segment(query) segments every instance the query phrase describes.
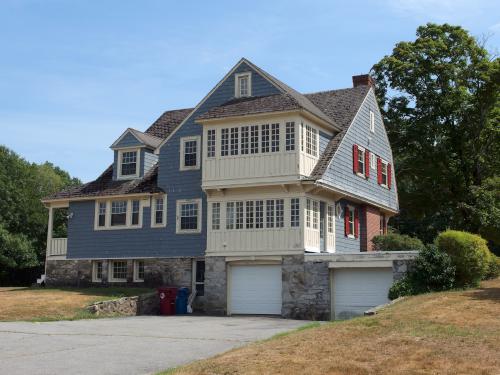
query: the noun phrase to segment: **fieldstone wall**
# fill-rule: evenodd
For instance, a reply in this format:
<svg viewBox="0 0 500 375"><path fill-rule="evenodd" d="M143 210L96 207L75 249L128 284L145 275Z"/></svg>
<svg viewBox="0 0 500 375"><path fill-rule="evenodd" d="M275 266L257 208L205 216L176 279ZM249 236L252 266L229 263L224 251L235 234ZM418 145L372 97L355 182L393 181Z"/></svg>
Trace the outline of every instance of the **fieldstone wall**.
<svg viewBox="0 0 500 375"><path fill-rule="evenodd" d="M206 313L213 315L227 315L227 267L225 257L205 257L205 298L204 308Z"/></svg>
<svg viewBox="0 0 500 375"><path fill-rule="evenodd" d="M393 268L393 279L394 281L398 281L402 279L407 272L411 269L411 266L413 262L413 260L394 260L392 270Z"/></svg>
<svg viewBox="0 0 500 375"><path fill-rule="evenodd" d="M92 269L91 261L87 260L47 260L46 271L46 284L52 286L62 286L85 287L90 286L92 283L91 275Z"/></svg>
<svg viewBox="0 0 500 375"><path fill-rule="evenodd" d="M98 302L87 307L88 311L96 315L105 314L115 314L127 316L144 315L155 315L159 313L159 298L156 292L137 296L120 298L120 299Z"/></svg>
<svg viewBox="0 0 500 375"><path fill-rule="evenodd" d="M282 316L286 318L316 320L330 320L330 301L331 299L328 262L304 262L304 255L284 256L282 267Z"/></svg>

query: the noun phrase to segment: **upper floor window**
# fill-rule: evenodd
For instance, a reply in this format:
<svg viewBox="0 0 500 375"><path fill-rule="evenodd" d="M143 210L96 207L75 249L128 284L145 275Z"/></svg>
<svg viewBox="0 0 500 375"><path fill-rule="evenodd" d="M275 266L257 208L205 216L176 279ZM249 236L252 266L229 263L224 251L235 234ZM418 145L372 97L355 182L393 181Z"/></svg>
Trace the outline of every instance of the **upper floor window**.
<svg viewBox="0 0 500 375"><path fill-rule="evenodd" d="M307 198L306 203L306 226L307 228L318 229L319 227L319 202L311 199Z"/></svg>
<svg viewBox="0 0 500 375"><path fill-rule="evenodd" d="M370 110L370 130L373 134L375 131L375 119L374 112Z"/></svg>
<svg viewBox="0 0 500 375"><path fill-rule="evenodd" d="M118 200L96 201L95 208L95 215L94 230L126 229L130 228L131 229L142 227L142 207L140 199L131 199L129 200Z"/></svg>
<svg viewBox="0 0 500 375"><path fill-rule="evenodd" d="M107 206L106 202L99 202L98 205L98 226L101 227L105 227L106 223L106 213L107 209L106 206Z"/></svg>
<svg viewBox="0 0 500 375"><path fill-rule="evenodd" d="M216 130L214 129L209 129L207 132L207 157L215 157L216 149Z"/></svg>
<svg viewBox="0 0 500 375"><path fill-rule="evenodd" d="M262 136L261 143L261 153L265 153L269 152L270 148L270 128L269 124L265 124L261 126L261 138Z"/></svg>
<svg viewBox="0 0 500 375"><path fill-rule="evenodd" d="M127 202L128 201L113 201L111 204L111 226L125 226L126 224Z"/></svg>
<svg viewBox="0 0 500 375"><path fill-rule="evenodd" d="M249 153L249 126L243 126L241 129L241 145L240 147L242 156L243 155L245 155Z"/></svg>
<svg viewBox="0 0 500 375"><path fill-rule="evenodd" d="M250 127L250 154L254 154L258 153L259 147L259 127L258 125L254 125Z"/></svg>
<svg viewBox="0 0 500 375"><path fill-rule="evenodd" d="M118 178L138 177L139 173L139 150L119 150L118 153L119 166L118 169Z"/></svg>
<svg viewBox="0 0 500 375"><path fill-rule="evenodd" d="M152 213L151 224L152 227L162 227L166 226L166 196L158 196L153 198L152 202L152 206L151 213Z"/></svg>
<svg viewBox="0 0 500 375"><path fill-rule="evenodd" d="M305 145L305 149L306 153L313 156L317 156L317 151L318 133L317 129L316 129L309 125L305 125L306 134L305 141L306 139Z"/></svg>
<svg viewBox="0 0 500 375"><path fill-rule="evenodd" d="M225 156L229 155L229 129L227 128L223 128L225 129L221 129L221 156Z"/></svg>
<svg viewBox="0 0 500 375"><path fill-rule="evenodd" d="M219 230L220 228L220 202L213 202L212 205L212 230Z"/></svg>
<svg viewBox="0 0 500 375"><path fill-rule="evenodd" d="M275 124L271 124L271 152L279 152L280 138L280 132L279 123L273 123Z"/></svg>
<svg viewBox="0 0 500 375"><path fill-rule="evenodd" d="M290 223L291 227L299 227L300 223L300 203L299 198L292 198L291 200L290 213Z"/></svg>
<svg viewBox="0 0 500 375"><path fill-rule="evenodd" d="M264 201L262 200L258 200L256 201L255 202L255 228L259 229L264 227Z"/></svg>
<svg viewBox="0 0 500 375"><path fill-rule="evenodd" d="M231 128L230 133L230 155L238 155L238 142L239 128L237 127L233 127L235 128Z"/></svg>
<svg viewBox="0 0 500 375"><path fill-rule="evenodd" d="M327 227L328 229L328 233L333 233L334 231L334 206L332 205L328 205L327 210L327 217L328 223Z"/></svg>
<svg viewBox="0 0 500 375"><path fill-rule="evenodd" d="M352 206L346 204L344 211L344 218L345 236L350 237L357 238L359 234L359 210Z"/></svg>
<svg viewBox="0 0 500 375"><path fill-rule="evenodd" d="M131 210L131 225L139 225L140 213L140 201L138 200L134 200L132 201Z"/></svg>
<svg viewBox="0 0 500 375"><path fill-rule="evenodd" d="M252 73L249 72L245 73L235 74L235 97L239 98L240 97L244 97L251 96L251 74Z"/></svg>
<svg viewBox="0 0 500 375"><path fill-rule="evenodd" d="M181 200L177 201L177 233L197 233L201 232L201 199L197 199L195 200Z"/></svg>
<svg viewBox="0 0 500 375"><path fill-rule="evenodd" d="M286 122L285 132L286 140L285 138L286 143L285 147L286 151L291 151L295 150L295 123L293 122Z"/></svg>
<svg viewBox="0 0 500 375"><path fill-rule="evenodd" d="M355 144L353 147L353 172L358 175L369 179L370 169L369 165L370 163L370 152L359 146Z"/></svg>
<svg viewBox="0 0 500 375"><path fill-rule="evenodd" d="M391 180L392 174L391 169L391 164L384 160L379 157L377 160L377 166L378 184L389 189L391 188Z"/></svg>
<svg viewBox="0 0 500 375"><path fill-rule="evenodd" d="M199 141L200 138L197 136L195 137L187 137L181 138L181 153L180 157L181 161L180 170L184 170L199 169Z"/></svg>

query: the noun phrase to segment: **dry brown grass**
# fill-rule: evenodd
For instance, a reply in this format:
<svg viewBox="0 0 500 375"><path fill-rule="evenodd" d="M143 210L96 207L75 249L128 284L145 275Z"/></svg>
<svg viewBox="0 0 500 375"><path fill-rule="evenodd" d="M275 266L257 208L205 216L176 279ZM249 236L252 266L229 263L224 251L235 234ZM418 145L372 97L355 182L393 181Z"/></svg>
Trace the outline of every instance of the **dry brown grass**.
<svg viewBox="0 0 500 375"><path fill-rule="evenodd" d="M93 302L142 293L150 290L139 288L98 288L76 289L45 289L41 288L37 289L25 288L0 288L0 321L38 320L36 321L87 318L94 317L84 311L84 307Z"/></svg>
<svg viewBox="0 0 500 375"><path fill-rule="evenodd" d="M373 317L366 317L343 322L336 322L316 328L305 330L267 341L254 344L169 372L175 374L287 374L340 374L344 375L365 374L500 374L500 279L483 282L481 288L475 290L439 293L417 296L395 304Z"/></svg>

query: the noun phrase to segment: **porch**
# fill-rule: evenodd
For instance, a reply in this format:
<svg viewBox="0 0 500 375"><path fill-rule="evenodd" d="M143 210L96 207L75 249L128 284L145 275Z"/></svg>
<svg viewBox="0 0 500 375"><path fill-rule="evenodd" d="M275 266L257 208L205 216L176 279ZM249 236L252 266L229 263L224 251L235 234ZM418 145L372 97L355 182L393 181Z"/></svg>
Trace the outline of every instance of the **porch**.
<svg viewBox="0 0 500 375"><path fill-rule="evenodd" d="M52 259L65 259L67 252L67 237L66 232L67 220L69 217L67 210L69 206L69 202L60 202L56 203L51 203L47 206L49 213L47 235L46 257ZM54 225L55 221L57 225Z"/></svg>

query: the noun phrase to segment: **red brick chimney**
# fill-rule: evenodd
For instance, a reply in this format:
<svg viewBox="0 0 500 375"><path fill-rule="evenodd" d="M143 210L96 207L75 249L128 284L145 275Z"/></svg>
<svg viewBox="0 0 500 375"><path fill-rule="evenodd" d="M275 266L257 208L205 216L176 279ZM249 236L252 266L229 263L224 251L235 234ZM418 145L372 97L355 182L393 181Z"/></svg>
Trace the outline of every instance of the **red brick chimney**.
<svg viewBox="0 0 500 375"><path fill-rule="evenodd" d="M360 75L352 76L353 86L353 87L364 86L374 86L374 82L375 83L373 79L370 75L366 74L362 74L364 75Z"/></svg>

